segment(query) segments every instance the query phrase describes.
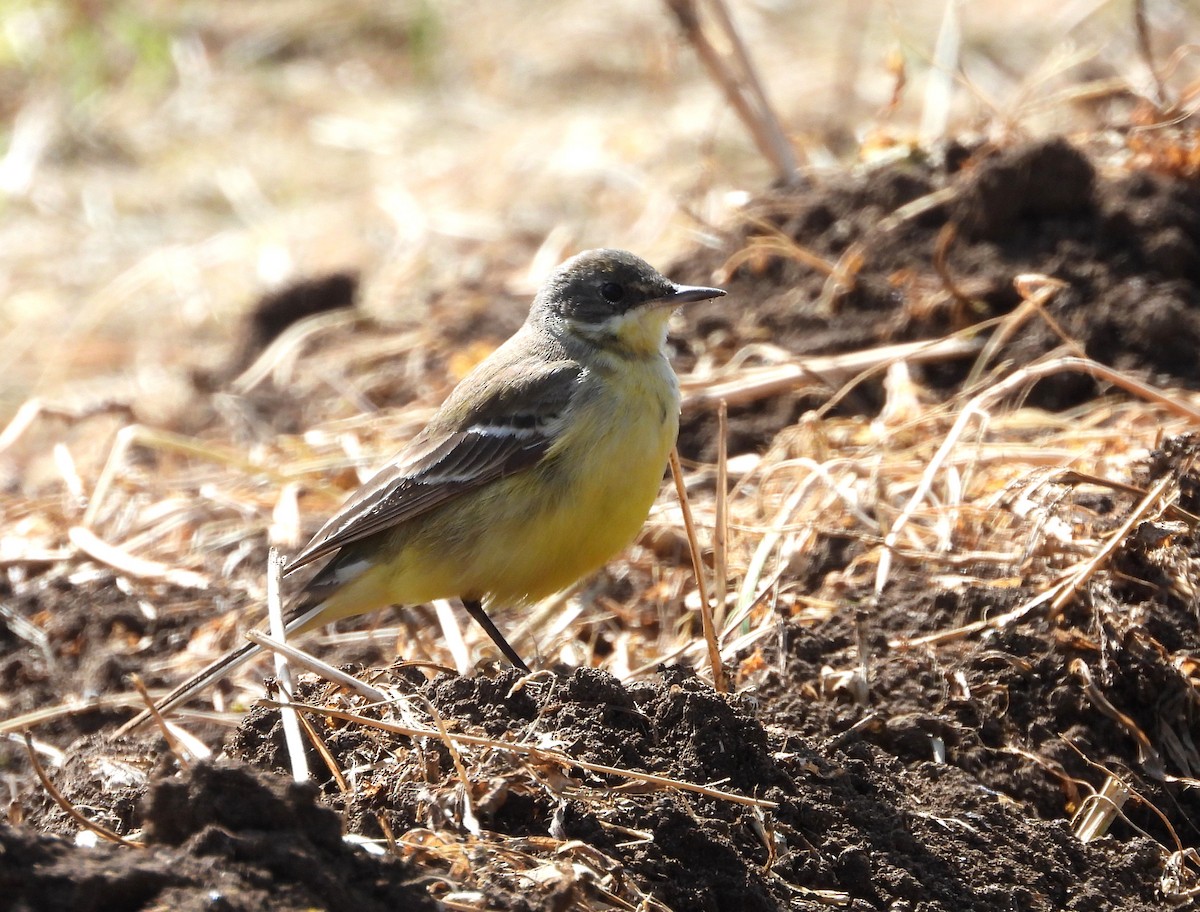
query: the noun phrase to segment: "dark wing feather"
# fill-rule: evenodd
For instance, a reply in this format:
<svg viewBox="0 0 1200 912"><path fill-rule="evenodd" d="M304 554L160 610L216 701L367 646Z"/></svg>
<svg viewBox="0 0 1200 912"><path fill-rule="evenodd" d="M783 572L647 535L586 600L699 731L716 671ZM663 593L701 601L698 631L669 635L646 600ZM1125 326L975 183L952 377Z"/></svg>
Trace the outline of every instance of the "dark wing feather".
<svg viewBox="0 0 1200 912"><path fill-rule="evenodd" d="M576 389L582 370L574 361L556 361L535 368L507 366L486 372L479 378L484 390L467 400L457 387L422 433L385 468L359 489L284 569L285 574L330 554L341 548L415 518L464 493L537 464L552 444L560 428L560 419Z"/></svg>

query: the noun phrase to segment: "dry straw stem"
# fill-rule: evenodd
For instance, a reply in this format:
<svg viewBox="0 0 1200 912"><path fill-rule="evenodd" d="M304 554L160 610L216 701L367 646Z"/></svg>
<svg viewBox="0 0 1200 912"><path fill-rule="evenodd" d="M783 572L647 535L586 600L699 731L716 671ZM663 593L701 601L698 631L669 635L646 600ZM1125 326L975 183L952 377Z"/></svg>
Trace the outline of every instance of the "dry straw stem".
<svg viewBox="0 0 1200 912"><path fill-rule="evenodd" d="M482 830L474 808L471 793L471 781L458 746L448 730L441 715L431 701L422 695L421 701L437 728L438 735L447 748L458 777L460 793L462 797L462 819L465 828L474 835L479 836Z"/></svg>
<svg viewBox="0 0 1200 912"><path fill-rule="evenodd" d="M727 608L728 584L727 550L728 532L728 455L727 451L728 421L727 403L722 400L718 405L717 454L717 472L715 502L715 515L713 532L715 609L713 625L719 628L724 622Z"/></svg>
<svg viewBox="0 0 1200 912"><path fill-rule="evenodd" d="M31 766L45 790L66 814L84 829L94 833L106 840L131 848L145 848L144 844L128 840L104 826L89 819L75 808L58 789L45 771L37 757L30 734L25 731L24 740Z"/></svg>
<svg viewBox="0 0 1200 912"><path fill-rule="evenodd" d="M733 407L791 393L806 386L837 387L854 379L876 373L899 360L915 364L925 364L976 356L984 344L978 339L963 336L891 345L836 355L808 357L788 363L759 368L743 368L732 377L712 376L682 378L683 408L687 410L714 406L723 401Z"/></svg>
<svg viewBox="0 0 1200 912"><path fill-rule="evenodd" d="M1087 357L1076 341L1069 338L1045 308L1051 297L1067 284L1048 276L1023 275L1016 278L1015 284L1022 298L1018 307L1000 319L996 331L991 334L986 345L969 373L964 385L965 389L972 389L983 380L986 368L1022 326L1036 315L1059 337L1075 356Z"/></svg>
<svg viewBox="0 0 1200 912"><path fill-rule="evenodd" d="M280 658L303 665L323 676L328 680L356 691L376 702L385 702L388 698L382 692L288 644L272 639L255 630L249 630L246 635L248 639L261 647L274 653L276 660L276 669L280 667ZM282 709L280 722L286 726L290 714L318 753L343 793L349 792L349 786L332 753L306 717L290 709ZM281 702L290 705L286 694ZM289 739L288 746L289 752L294 749ZM299 768L293 763L294 775ZM297 777L297 781L307 781L307 774L303 780ZM272 615L272 626L276 621ZM289 738L299 738L293 735Z"/></svg>
<svg viewBox="0 0 1200 912"><path fill-rule="evenodd" d="M459 744L490 748L530 757L543 762L565 768L577 767L600 775L611 775L662 787L679 789L738 804L771 810L778 807L776 802L744 796L698 784L659 775L593 763L574 758L564 753L520 742L508 742L480 736L403 725L369 718L358 714L315 705L297 703L292 705L297 711L312 712L334 719L390 733L415 738L451 739ZM265 705L278 707L284 704L268 700Z"/></svg>
<svg viewBox="0 0 1200 912"><path fill-rule="evenodd" d="M0 735L8 735L49 723L81 715L118 710L140 708L144 703L136 693L124 693L104 695L69 701L57 705L45 707L0 721Z"/></svg>
<svg viewBox="0 0 1200 912"><path fill-rule="evenodd" d="M1174 476L1167 476L1159 481L1126 518L1088 558L1054 580L1048 588L1011 611L953 629L922 637L894 640L889 643L894 647L908 647L933 644L967 636L986 629L1002 629L1046 605L1049 618L1056 617L1066 605L1128 538L1132 530L1140 523L1150 517L1169 511L1172 505L1168 499L1168 492L1178 485Z"/></svg>
<svg viewBox="0 0 1200 912"><path fill-rule="evenodd" d="M281 723L285 738L285 743L291 764L293 777L296 782L307 782L310 778L302 733L296 712L288 706L294 695L294 686L287 656L281 652L274 652L274 668L280 695L281 711ZM283 560L274 547L269 550L267 562L267 598L269 626L274 639L286 640L286 630L280 586Z"/></svg>
<svg viewBox="0 0 1200 912"><path fill-rule="evenodd" d="M723 0L707 0L706 5L699 0L665 0L668 9L674 16L711 77L721 89L758 146L759 151L771 164L779 180L787 185L797 179L798 167L792 147L766 94L756 68ZM727 45L729 53L722 55L706 32L700 10L702 4L709 7L718 29L717 39Z"/></svg>
<svg viewBox="0 0 1200 912"><path fill-rule="evenodd" d="M127 403L107 400L80 405L57 404L40 397L33 397L22 404L0 434L0 453L13 446L38 419L44 417L59 417L71 421L80 421L86 418L101 414L114 414L130 415L131 409Z"/></svg>
<svg viewBox="0 0 1200 912"><path fill-rule="evenodd" d="M231 390L240 395L247 395L268 378L272 378L276 387L283 388L291 383L296 371L296 366L305 346L322 335L355 322L359 317L352 311L348 309L333 311L308 317L297 322L280 333L249 367L231 383ZM415 342L407 336L402 341L410 348Z"/></svg>
<svg viewBox="0 0 1200 912"><path fill-rule="evenodd" d="M1177 851L1183 849L1183 844L1177 831L1166 814L1140 794L1129 782L1122 779L1104 765L1084 755L1073 741L1065 736L1060 736L1065 746L1072 751L1086 764L1104 777L1106 789L1115 796L1123 793L1126 797L1120 801L1120 805L1112 808L1111 813L1119 818L1137 834L1148 840L1158 842L1163 849L1161 842L1127 816L1121 808L1131 797L1156 817L1170 838ZM1114 780L1120 784L1109 785Z"/></svg>
<svg viewBox="0 0 1200 912"><path fill-rule="evenodd" d="M96 561L132 578L159 580L184 588L206 589L210 586L207 576L191 571L170 566L158 561L136 556L123 549L105 542L89 529L83 526L74 526L68 532L69 541L82 553Z"/></svg>
<svg viewBox="0 0 1200 912"><path fill-rule="evenodd" d="M1111 383L1188 418L1193 424L1200 425L1200 409L1165 394L1127 375L1087 359L1069 357L1056 359L1018 371L975 396L960 412L944 441L929 463L910 499L887 533L876 574L875 592L881 592L886 584L891 565L891 555L904 528L928 497L933 484L954 451L961 443L969 426L977 421L985 428L992 417L989 411L998 401L1040 379L1064 372L1083 373Z"/></svg>
<svg viewBox="0 0 1200 912"><path fill-rule="evenodd" d="M1154 486L1099 549L1066 578L1049 604L1051 619L1057 617L1066 605L1128 538L1134 527L1146 519L1166 512L1171 505L1168 499L1179 497L1178 480L1172 475L1167 475Z"/></svg>
<svg viewBox="0 0 1200 912"><path fill-rule="evenodd" d="M141 699L150 718L158 728L172 753L183 770L190 767L189 757L198 758L208 758L212 753L201 742L184 734L176 727L169 724L159 711L153 699L148 692L140 675L135 673L130 676L136 691Z"/></svg>
<svg viewBox="0 0 1200 912"><path fill-rule="evenodd" d="M728 688L715 631L712 606L705 581L703 561L677 449L673 447L670 453L669 462L681 507L700 599L703 633L713 677L714 688L720 693L728 693Z"/></svg>
<svg viewBox="0 0 1200 912"><path fill-rule="evenodd" d="M125 471L129 451L136 446L197 457L209 461L222 463L248 474L272 474L270 467L246 459L238 452L229 448L206 443L171 432L135 424L124 427L119 431L104 468L94 488L81 524L84 528L93 529L102 515L101 508L107 501L110 489L118 477Z"/></svg>
<svg viewBox="0 0 1200 912"><path fill-rule="evenodd" d="M369 700L379 703L386 702L389 698L385 693L298 648L291 644L267 636L256 630L246 631L246 639L276 654L284 656L290 661L301 665L324 678L343 687L357 692Z"/></svg>
<svg viewBox="0 0 1200 912"><path fill-rule="evenodd" d="M752 226L763 233L751 236L725 260L718 272L719 282L732 277L740 267L746 264L756 265L770 262L775 259L792 260L828 277L836 274L838 267L837 261L832 261L801 244L766 218L751 214L744 219L747 226Z"/></svg>
<svg viewBox="0 0 1200 912"><path fill-rule="evenodd" d="M1170 512L1173 507L1167 495L1175 487L1175 479L1170 476L1161 480L1134 508L1118 528L1108 535L1104 541L1095 545L1087 558L1053 577L1041 592L1009 611L958 627L918 637L898 638L888 641L893 648L908 648L933 645L967 637L988 629L1003 629L1046 607L1047 616L1055 616L1099 570L1108 559L1128 538L1133 529L1149 516ZM1078 473L1064 472L1059 476L1068 481ZM1077 540L1076 547L1085 547L1088 543Z"/></svg>
<svg viewBox="0 0 1200 912"><path fill-rule="evenodd" d="M1079 680L1088 698L1097 710L1112 720L1134 740L1138 749L1138 762L1152 778L1161 781L1168 779L1161 756L1148 737L1131 717L1117 709L1102 691L1093 678L1089 666L1081 659L1077 658L1071 661L1069 668L1071 674ZM1169 777L1176 781L1180 781L1193 786L1200 786L1200 781L1193 779Z"/></svg>

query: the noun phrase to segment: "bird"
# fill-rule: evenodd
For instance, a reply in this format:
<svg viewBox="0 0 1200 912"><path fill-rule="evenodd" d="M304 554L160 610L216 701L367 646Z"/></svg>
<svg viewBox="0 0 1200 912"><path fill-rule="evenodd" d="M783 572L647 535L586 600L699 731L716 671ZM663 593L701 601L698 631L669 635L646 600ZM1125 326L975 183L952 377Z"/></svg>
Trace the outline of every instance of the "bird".
<svg viewBox="0 0 1200 912"><path fill-rule="evenodd" d="M524 324L459 382L418 435L346 501L282 570L285 575L325 559L285 616L287 633L300 633L336 620L388 607L456 597L514 667L530 670L485 612L485 606L526 606L568 587L600 568L634 540L657 496L679 428L679 382L666 354L668 321L678 305L724 296L721 288L676 284L633 253L607 248L581 252L554 269L536 295ZM163 713L231 672L262 649L250 641L221 657L162 699L156 708ZM122 728L130 731L150 715L146 711Z"/></svg>

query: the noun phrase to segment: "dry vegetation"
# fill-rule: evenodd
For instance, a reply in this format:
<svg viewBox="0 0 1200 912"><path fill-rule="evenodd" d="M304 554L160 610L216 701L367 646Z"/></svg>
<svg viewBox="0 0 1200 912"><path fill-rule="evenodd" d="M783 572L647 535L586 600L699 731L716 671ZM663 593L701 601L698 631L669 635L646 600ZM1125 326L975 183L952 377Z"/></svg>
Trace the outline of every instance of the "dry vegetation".
<svg viewBox="0 0 1200 912"><path fill-rule="evenodd" d="M0 161L3 371L0 375L0 706L0 759L14 774L8 832L74 834L97 823L153 850L199 892L216 824L239 837L224 806L244 802L329 881L262 850L255 863L296 894L229 893L230 908L380 908L433 895L447 908L898 909L1147 909L1200 896L1197 718L1200 714L1200 443L1193 310L1199 302L1195 56L1179 37L1197 21L1184 6L1150 6L1142 34L1118 5L963 7L953 24L929 4L734 7L733 12L803 169L795 185L768 188L782 159L770 125L743 123L703 60L737 70L737 52L703 4L709 46L681 41L669 5L615 4L600 18L572 1L535 15L522 4L336 4L307 0L287 5L13 3L2 15L7 155ZM268 666L251 666L157 734L112 746L106 738L142 703L130 672L161 692L262 625L268 548L291 549L428 416L454 382L518 325L538 276L572 251L599 244L632 248L687 279L728 284L730 311L681 314L676 327L685 400L684 473L707 593L698 588L679 500L668 484L639 542L598 578L523 615L497 614L515 649L548 670L527 680L485 666L492 645L453 605L413 606L305 639L305 651L356 668L353 681L302 678L300 732L286 740L276 705L254 708ZM36 892L33 864L75 874L120 869L122 855L85 855L32 835L0 877L31 908L78 894ZM961 206L1048 195L1010 180L1030 164L1077 160L1037 138L1065 132L1086 153L1087 169L1047 177L1065 202L1013 203L1014 247ZM257 781L253 769L293 769L306 762L343 828L390 857L368 873L307 793ZM699 609L713 601L717 644L734 696L716 694ZM228 737L228 768L195 764ZM36 781L36 765L65 792L56 804ZM1118 255L1136 246L1145 275Z"/></svg>

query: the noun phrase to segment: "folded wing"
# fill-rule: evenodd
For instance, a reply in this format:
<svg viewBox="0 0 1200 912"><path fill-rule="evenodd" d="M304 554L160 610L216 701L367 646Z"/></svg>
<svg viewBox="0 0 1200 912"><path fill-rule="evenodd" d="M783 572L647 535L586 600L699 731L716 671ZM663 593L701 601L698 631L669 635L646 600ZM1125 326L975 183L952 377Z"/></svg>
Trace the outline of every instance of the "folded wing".
<svg viewBox="0 0 1200 912"><path fill-rule="evenodd" d="M474 392L469 400L453 392L420 435L343 506L284 569L285 574L331 554L345 546L411 520L456 497L495 480L531 468L543 458L561 431L564 415L577 389L583 369L574 361L563 360L531 367L528 363L494 370L483 380L483 393Z"/></svg>

